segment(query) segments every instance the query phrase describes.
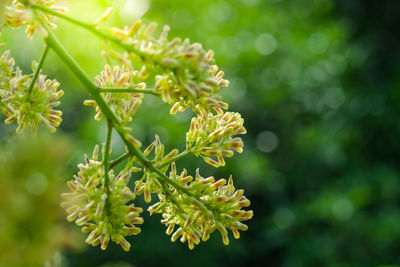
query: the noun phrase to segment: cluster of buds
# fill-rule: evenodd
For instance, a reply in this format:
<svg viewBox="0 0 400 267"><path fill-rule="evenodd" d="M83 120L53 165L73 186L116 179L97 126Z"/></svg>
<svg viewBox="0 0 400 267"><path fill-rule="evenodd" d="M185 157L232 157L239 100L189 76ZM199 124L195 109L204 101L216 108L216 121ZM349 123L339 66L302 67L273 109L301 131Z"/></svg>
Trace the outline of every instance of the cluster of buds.
<svg viewBox="0 0 400 267"><path fill-rule="evenodd" d="M233 150L235 150L239 153L243 153L243 140L239 137L233 138L233 136L240 134L245 134L246 130L243 125L244 121L239 113L227 112L223 114L220 110L218 115L214 115L210 113L205 118L200 116L192 118L190 129L186 136L186 148L192 153L197 156L201 156L207 163L216 167L223 166L225 165L224 157L232 157L234 153ZM216 161L211 157L216 157Z"/></svg>
<svg viewBox="0 0 400 267"><path fill-rule="evenodd" d="M150 203L152 200L151 193L156 193L161 194L162 192L162 185L155 175L148 170L145 170L144 174L142 178L142 179L135 181L135 187L134 194L136 195L140 195L144 194L144 199L146 203Z"/></svg>
<svg viewBox="0 0 400 267"><path fill-rule="evenodd" d="M184 110L190 106L197 114L208 114L210 107L216 107L227 109L228 105L222 101L218 93L222 88L228 86L229 82L223 78L224 72L218 71L218 67L214 65L213 50L205 51L200 43L190 43L189 39L182 40L178 38L168 41L169 26L164 26L162 33L159 37L152 36L156 28L156 23L152 23L147 26L142 24L141 21L136 21L131 27L127 27L123 29L112 28L110 31L124 43L133 47L136 53L131 55L135 60L138 54L148 69L157 74L155 77L155 92L160 95L163 101L172 105L171 114Z"/></svg>
<svg viewBox="0 0 400 267"><path fill-rule="evenodd" d="M179 150L175 149L171 150L168 154L165 154L165 152L164 145L162 144L160 139L158 135L155 135L155 139L144 151L144 155L147 156L154 150L154 156L152 160L156 166L164 165L164 163L168 162L172 159L179 154ZM169 166L169 165L165 165L166 168L167 170Z"/></svg>
<svg viewBox="0 0 400 267"><path fill-rule="evenodd" d="M124 65L122 68L115 65L113 69L107 64L101 74L95 77L96 85L100 88L124 88L145 89L147 85L143 82L138 83L140 73L129 68ZM101 93L105 101L124 125L128 123L132 120L132 117L136 112L142 102L143 97L143 93L129 93L110 92L106 93ZM87 100L83 103L88 106L93 106L96 111L95 120L100 121L103 116L100 109L95 100Z"/></svg>
<svg viewBox="0 0 400 267"><path fill-rule="evenodd" d="M85 164L78 164L79 172L75 175L73 180L67 183L72 192L62 194L64 201L61 205L65 208L67 213L69 214L67 218L70 222L74 221L77 225L82 226L83 233L90 233L86 241L94 246L101 244L101 249L105 250L110 240L120 245L127 252L130 248L130 244L124 237L138 234L142 230L134 225L143 223L143 218L139 217L142 209L131 204L126 204L136 197L127 186L132 172L131 161L116 177L110 169L108 183L105 179L104 165L103 162L98 161L99 147L96 146L93 153L92 160L85 156L86 160Z"/></svg>
<svg viewBox="0 0 400 267"><path fill-rule="evenodd" d="M57 91L60 84L55 80L48 80L45 75L39 75L31 90L32 77L29 75L22 75L22 72L17 68L15 72L13 69L14 61L10 56L8 50L0 59L1 70L0 77L1 86L0 91L1 111L8 117L5 121L6 125L16 121L18 125L17 132L19 133L30 128L35 131L39 123L43 123L50 132L54 132L61 122L62 111L52 109L60 104L59 100L64 92L61 90ZM34 66L32 71L36 71Z"/></svg>
<svg viewBox="0 0 400 267"><path fill-rule="evenodd" d="M56 0L11 0L4 2L12 2L5 6L5 25L10 26L16 28L25 25L27 25L26 33L31 40L36 29L45 32L40 25L40 24L35 18L34 11L29 7L32 5L38 5L49 8L57 12L66 13L68 8L55 6ZM47 24L51 28L56 28L56 25L51 21L54 21L56 17L47 15L42 12L39 12L41 17Z"/></svg>
<svg viewBox="0 0 400 267"><path fill-rule="evenodd" d="M207 241L212 233L216 230L220 232L224 244L228 245L229 241L227 229L232 231L235 238L240 238L239 230L243 231L247 230L247 225L241 223L253 217L253 210L242 210L243 207L249 207L250 201L243 194L244 190L235 190L233 184L232 177L230 177L228 183L224 178L217 181L212 177L205 178L200 175L198 169L194 181L192 176L188 176L186 170L177 176L175 164L171 165L170 178L191 192L191 196L184 194L175 188L169 187L168 192L158 195L160 201L149 208L149 212L154 213L162 213L162 218L161 222L167 226L166 234L172 235L171 240L173 242L180 238L180 242L187 242L190 250L201 241Z"/></svg>
<svg viewBox="0 0 400 267"><path fill-rule="evenodd" d="M0 89L7 90L11 89L10 88L10 81L15 75L14 69L15 63L14 59L12 58L9 50L7 50L0 58Z"/></svg>
<svg viewBox="0 0 400 267"><path fill-rule="evenodd" d="M162 193L163 187L162 185L155 175L151 173L149 169L145 169L143 178L135 182L135 194L138 195L144 194L144 198L147 203L151 203L151 193ZM169 168L169 164L167 164L169 161L179 154L178 149L172 149L169 153L165 155L165 151L164 146L161 142L160 138L156 134L155 141L148 146L144 151L144 156L148 156L154 149L154 156L151 161L157 166L163 166L160 171L165 171Z"/></svg>

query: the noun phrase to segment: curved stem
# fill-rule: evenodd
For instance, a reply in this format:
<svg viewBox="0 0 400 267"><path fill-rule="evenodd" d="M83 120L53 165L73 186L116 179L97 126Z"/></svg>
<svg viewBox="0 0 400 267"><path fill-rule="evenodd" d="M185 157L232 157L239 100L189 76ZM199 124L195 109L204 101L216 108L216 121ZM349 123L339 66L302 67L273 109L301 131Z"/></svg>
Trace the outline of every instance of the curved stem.
<svg viewBox="0 0 400 267"><path fill-rule="evenodd" d="M45 40L49 47L51 47L75 75L81 82L92 97L96 102L100 108L104 116L110 120L116 125L121 125L118 119L108 106L104 100L101 96L98 91L98 87L93 83L89 77L82 68L63 46L51 30L47 26L44 22L42 25L47 31L48 35Z"/></svg>
<svg viewBox="0 0 400 267"><path fill-rule="evenodd" d="M40 71L42 67L46 57L49 50L49 46L46 44L45 43L45 47L40 59L39 64L35 72L30 85L29 88L29 94L31 93L38 78L40 73Z"/></svg>
<svg viewBox="0 0 400 267"><path fill-rule="evenodd" d="M126 50L134 53L142 58L146 55L145 54L138 50L133 47L133 46L122 43L119 39L111 35L98 30L93 25L75 19L61 13L55 11L51 9L38 5L32 5L31 8L39 10L50 15L58 17L78 26L79 26L89 31L103 39L104 39L108 40Z"/></svg>
<svg viewBox="0 0 400 267"><path fill-rule="evenodd" d="M111 121L107 120L107 137L105 147L105 152L103 160L104 170L104 185L106 189L107 198L106 201L105 206L106 210L110 215L109 211L110 199L109 201L110 194L109 175L110 165L109 160L111 144L112 130L113 129Z"/></svg>
<svg viewBox="0 0 400 267"><path fill-rule="evenodd" d="M169 183L172 186L181 192L193 198L199 202L204 204L210 210L215 210L202 202L200 198L188 190L171 179L159 169L148 159L144 156L142 152L129 141L126 131L123 128L121 123L101 96L97 86L94 84L82 68L70 54L65 49L54 34L42 20L42 26L48 31L48 35L45 39L46 43L52 48L72 71L82 83L90 95L97 103L101 111L108 121L116 130L119 135L126 146L130 154L135 157L143 165L150 169L149 170L157 175L160 181Z"/></svg>
<svg viewBox="0 0 400 267"><path fill-rule="evenodd" d="M145 89L127 88L99 88L99 91L103 93L138 93L151 94L156 96L160 96L152 89Z"/></svg>

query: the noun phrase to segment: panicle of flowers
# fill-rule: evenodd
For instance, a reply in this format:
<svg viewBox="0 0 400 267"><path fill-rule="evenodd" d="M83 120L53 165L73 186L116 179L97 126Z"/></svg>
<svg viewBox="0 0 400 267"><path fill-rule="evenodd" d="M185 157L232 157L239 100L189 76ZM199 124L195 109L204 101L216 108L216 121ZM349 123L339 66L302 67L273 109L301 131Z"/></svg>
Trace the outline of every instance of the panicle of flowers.
<svg viewBox="0 0 400 267"><path fill-rule="evenodd" d="M0 100L2 104L1 111L8 117L5 121L6 125L16 121L18 125L16 132L19 133L30 128L35 131L39 123L43 123L46 128L51 132L55 132L61 121L62 112L53 108L61 104L59 101L64 92L61 90L56 91L60 85L58 81L54 80L48 80L45 75L39 75L30 92L30 86L32 82L32 77L22 74L21 70L12 71L14 62L9 55L8 51L1 57L1 78L2 88L0 88Z"/></svg>
<svg viewBox="0 0 400 267"><path fill-rule="evenodd" d="M145 168L144 170L144 174L142 179L135 182L135 194L138 195L144 194L144 198L145 202L150 203L151 201L151 193L162 193L163 187L159 180L155 175L151 173L151 171ZM165 151L164 146L161 142L160 138L156 134L155 141L148 146L144 151L144 156L148 156L154 149L154 156L151 161L157 166L163 165L168 162L172 159L179 154L178 149L172 149L169 153L165 155ZM169 164L166 164L160 171L165 171L169 168Z"/></svg>
<svg viewBox="0 0 400 267"><path fill-rule="evenodd" d="M15 75L14 68L15 62L13 58L12 58L9 50L7 50L0 58L0 90L3 90L8 91L10 88L10 81ZM0 111L5 114L9 114L9 112L7 108L6 103L2 101L2 93L0 93Z"/></svg>
<svg viewBox="0 0 400 267"><path fill-rule="evenodd" d="M7 50L0 58L0 89L7 90L11 89L10 88L10 84L9 86L10 81L15 75L14 70L15 62L13 58L12 59L11 54L9 50Z"/></svg>
<svg viewBox="0 0 400 267"><path fill-rule="evenodd" d="M243 153L243 140L239 137L232 137L239 134L245 134L246 130L243 125L244 121L239 113L228 112L224 113L219 109L219 114L215 115L209 113L207 117L201 117L201 116L192 118L190 129L186 136L186 148L192 153L197 156L201 156L207 163L217 167L225 165L224 157L232 157L234 154L233 150L235 150L239 153ZM218 160L213 160L214 156Z"/></svg>
<svg viewBox="0 0 400 267"><path fill-rule="evenodd" d="M244 231L248 228L243 222L253 217L253 210L244 210L251 202L243 195L244 191L235 189L232 178L216 180L212 177L203 178L197 168L195 177L189 175L185 168L179 175L174 161L189 154L202 157L205 162L216 167L225 165L224 157L232 157L235 149L240 154L243 150L243 140L235 135L247 133L240 114L222 111L229 108L218 93L230 84L224 77L224 72L215 65L214 52L205 50L201 43L191 43L189 39L168 39L169 26L164 26L160 35L155 35L156 23L145 25L139 20L130 27L109 29L111 34L103 32L101 26L111 15L114 9L110 8L91 24L82 23L66 16L60 16L68 21L91 31L107 41L106 45L116 44L123 48L123 55L111 48L102 53L108 62L119 61L122 65L112 67L108 64L94 80L95 85L86 79L86 75L67 53L50 30L56 27L54 23L56 12L66 12L67 8L55 7L57 0L0 0L0 34L3 26L18 27L27 25L26 32L31 39L36 29L42 34L49 48L54 49L87 87L94 99L84 101L85 105L95 107L95 120L99 121L107 114L108 130L107 140L102 150L102 160L99 159L99 145L95 146L92 157L85 156L85 162L78 165L79 172L67 183L71 192L62 194L63 201L61 205L66 211L68 220L82 227L82 232L87 233L87 243L105 250L111 240L128 252L131 244L124 238L141 233L138 226L144 222L140 215L143 210L132 203L137 195L144 195L145 202L150 203L153 195L158 194L158 202L148 208L149 213L162 213L162 222L167 228L166 232L174 243L178 238L191 249L202 241L207 241L215 230L220 232L224 244L229 245L228 230L232 231L234 238L240 238L239 230ZM57 89L61 85L55 80L49 80L39 72L48 51L47 47L38 65L33 64L33 75L23 75L7 50L0 58L0 111L7 116L6 123L18 122L17 133L29 128L36 129L41 122L53 133L60 124L62 112L55 110L64 91ZM145 92L159 96L162 101L171 105L170 114L190 108L198 115L192 119L190 128L186 135L186 150L179 154L178 148L168 152L157 135L154 141L141 153L141 142L132 136L128 126L142 102ZM127 146L126 153L110 162L111 139L114 128ZM132 172L143 172L142 178L136 181L133 193L128 186ZM129 158L128 164L117 175L112 168ZM146 89L145 81L151 79L154 90ZM140 164L141 168L133 167L134 161ZM218 115L213 115L213 109Z"/></svg>
<svg viewBox="0 0 400 267"><path fill-rule="evenodd" d="M16 28L25 25L27 25L26 33L31 40L36 29L45 32L40 25L40 24L36 19L33 11L30 6L33 5L38 5L49 8L57 12L66 13L68 9L65 7L61 7L55 6L57 0L30 0L26 1L16 0L12 0L10 4L5 7L5 25ZM55 17L39 12L41 17L47 24L52 29L56 28L56 26L53 22L55 19Z"/></svg>
<svg viewBox="0 0 400 267"><path fill-rule="evenodd" d="M95 77L96 85L100 88L124 88L145 89L147 85L143 82L138 82L140 73L129 68L124 65L121 67L115 65L113 69L107 64L101 74ZM125 93L110 92L106 93L101 93L105 101L124 125L129 123L142 102L143 97L143 93ZM99 122L103 116L100 109L95 100L86 100L84 104L95 108L96 112L95 119Z"/></svg>
<svg viewBox="0 0 400 267"><path fill-rule="evenodd" d="M154 22L147 26L142 24L140 20L134 23L131 27L126 27L123 29L112 28L111 32L127 45L132 46L136 53L131 54L134 60L138 58L142 60L146 68L157 74L155 77L155 92L159 94L163 101L172 105L171 114L175 114L178 111L182 111L190 107L198 114L208 114L210 107L217 107L227 109L228 105L222 101L218 93L222 88L228 86L229 82L223 78L224 72L218 71L218 67L214 64L214 54L213 50L205 51L200 43L190 43L189 39L182 40L178 38L168 41L169 26L165 25L159 37L154 37L153 34L157 26Z"/></svg>
<svg viewBox="0 0 400 267"><path fill-rule="evenodd" d="M98 161L99 147L96 145L91 160L85 155L85 163L78 165L79 170L78 174L74 176L73 180L69 181L68 185L72 192L62 194L64 201L61 205L65 208L68 215L67 219L71 222L74 221L77 225L82 226L83 233L90 233L86 240L86 242L94 246L101 245L101 249L105 250L110 240L120 245L125 251L129 250L131 245L124 237L138 234L141 230L135 225L143 223L143 218L139 217L142 209L129 203L136 197L127 186L131 175L132 169L131 161L116 177L112 169L109 172L109 180L107 185L105 179L104 162ZM103 158L105 152L103 147Z"/></svg>
<svg viewBox="0 0 400 267"><path fill-rule="evenodd" d="M202 241L207 241L212 233L217 229L220 233L225 245L229 245L228 230L231 230L235 238L240 238L239 230L246 231L248 227L243 222L253 217L253 210L244 210L241 208L250 206L250 202L243 194L244 190L235 190L231 176L227 182L225 179L215 181L214 177L203 178L197 169L195 180L184 170L181 174L177 174L175 164L171 165L170 178L191 192L192 196L185 194L170 186L165 194L158 194L159 201L148 209L150 213L162 213L162 218L161 222L167 226L166 234L172 235L171 240L173 242L180 238L181 243L187 242L190 249L192 249Z"/></svg>

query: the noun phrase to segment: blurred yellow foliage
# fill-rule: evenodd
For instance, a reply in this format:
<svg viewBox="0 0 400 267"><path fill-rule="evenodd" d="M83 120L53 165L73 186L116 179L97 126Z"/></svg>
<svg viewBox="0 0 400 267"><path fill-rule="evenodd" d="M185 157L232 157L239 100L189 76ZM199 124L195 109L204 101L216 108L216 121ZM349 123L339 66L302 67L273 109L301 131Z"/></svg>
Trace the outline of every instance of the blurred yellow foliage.
<svg viewBox="0 0 400 267"><path fill-rule="evenodd" d="M59 206L59 196L65 185L65 179L69 176L65 171L65 166L71 151L71 142L63 136L50 136L46 135L34 137L14 137L0 144L0 266L39 266L52 259L56 251L66 249L78 249L82 242L76 242L81 236L69 225L65 221L63 212Z"/></svg>

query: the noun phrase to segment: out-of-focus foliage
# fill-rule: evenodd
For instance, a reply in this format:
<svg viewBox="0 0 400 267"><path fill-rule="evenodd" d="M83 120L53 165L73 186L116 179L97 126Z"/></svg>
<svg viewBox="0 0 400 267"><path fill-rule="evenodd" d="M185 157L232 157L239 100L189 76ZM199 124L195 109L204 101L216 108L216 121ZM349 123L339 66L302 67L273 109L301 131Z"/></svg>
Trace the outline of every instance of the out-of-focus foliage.
<svg viewBox="0 0 400 267"><path fill-rule="evenodd" d="M69 139L58 137L50 137L46 135L39 138L17 138L13 137L4 142L0 143L0 260L0 266L39 266L47 262L60 262L57 251L64 249L77 249L82 246L77 241L82 239L78 232L65 223L63 211L59 208L60 194L65 188L64 177L66 173L65 163L71 152Z"/></svg>
<svg viewBox="0 0 400 267"><path fill-rule="evenodd" d="M254 210L254 218L248 223L249 229L239 240L232 240L230 247L223 247L218 236L211 239L207 245L198 245L192 253L182 244L171 244L167 235L160 240L166 229L155 218L144 215L145 224L141 235L133 237L135 248L128 254L122 254L118 247L111 245L108 251L102 252L97 248L89 248L83 253L66 253L71 266L97 266L104 263L123 261L135 266L341 266L372 266L388 264L400 264L399 242L400 238L400 172L399 168L400 104L400 60L398 28L399 1L323 0L208 0L196 1L129 0L69 1L70 13L83 20L92 21L103 12L108 4L114 4L117 11L113 23L129 24L145 13L144 21L152 20L171 25L170 36L189 36L191 40L204 43L206 49L214 49L217 64L224 70L232 85L221 91L232 109L243 115L248 135L244 142L244 153L226 161L229 168L207 169L205 162L188 160L183 163L191 172L198 166L204 170L201 174L225 177L234 172L238 188L246 188ZM82 161L81 154L90 152L94 144L101 142L105 137L104 125L91 121L95 111L81 105L86 96L81 86L50 53L49 63L43 67L51 79L58 77L65 95L61 108L65 114L62 129L76 138L76 149L69 160L75 164ZM147 144L151 143L154 133L159 133L162 140L174 147L185 148L184 134L190 126L189 111L172 116L168 115L170 107L147 95L146 100L138 111L132 125L135 135ZM98 39L59 20L57 33L76 58L93 77L100 72L106 61L98 58L103 45ZM17 62L28 70L32 59L37 59L42 47L39 38L34 38L38 45L26 45L23 30L13 33L6 29L0 41L7 41ZM0 137L4 136L4 127L0 125ZM55 196L51 201L59 201Z"/></svg>

